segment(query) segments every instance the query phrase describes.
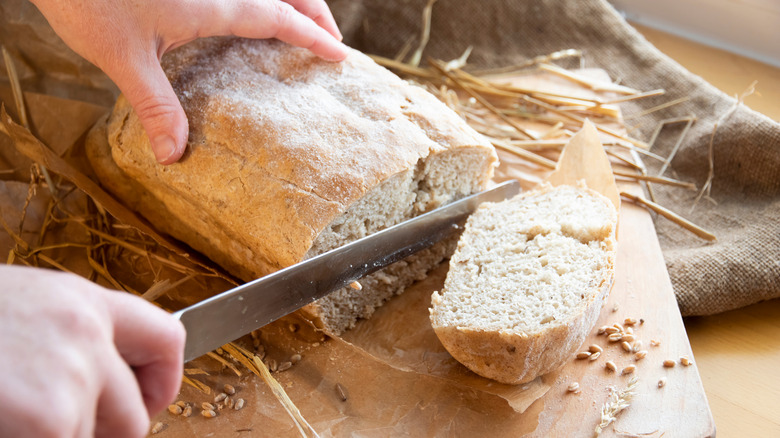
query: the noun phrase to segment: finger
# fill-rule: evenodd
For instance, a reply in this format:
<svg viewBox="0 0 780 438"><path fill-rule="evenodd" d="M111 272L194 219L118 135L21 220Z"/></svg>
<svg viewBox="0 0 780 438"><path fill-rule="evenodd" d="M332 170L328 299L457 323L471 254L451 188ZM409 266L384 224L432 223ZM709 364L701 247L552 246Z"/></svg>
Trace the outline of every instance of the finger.
<svg viewBox="0 0 780 438"><path fill-rule="evenodd" d="M131 370L115 351L109 357L105 357L105 379L103 388L98 400L98 405L96 413L94 436L98 437L137 438L145 436L148 431L150 417L146 409L139 387Z"/></svg>
<svg viewBox="0 0 780 438"><path fill-rule="evenodd" d="M110 66L105 67L106 72L114 81L123 93L137 114L151 143L151 147L157 161L162 164L171 164L179 160L185 151L188 137L188 125L186 116L177 97L160 65L155 53L146 53L138 55L137 59L123 60L123 65L118 67Z"/></svg>
<svg viewBox="0 0 780 438"><path fill-rule="evenodd" d="M166 312L139 298L121 293L113 293L113 297L108 300L114 323L114 341L119 354L133 368L145 404L150 415L162 410L176 397L180 387L183 364L183 356L185 333L182 324Z"/></svg>
<svg viewBox="0 0 780 438"><path fill-rule="evenodd" d="M200 36L235 35L240 37L261 39L276 38L295 46L308 49L321 58L332 61L341 61L347 56L348 48L310 18L298 11L290 4L274 0L236 0L231 2L212 2L201 10L200 29Z"/></svg>
<svg viewBox="0 0 780 438"><path fill-rule="evenodd" d="M324 0L283 0L292 6L298 11L308 17L338 40L341 41L343 37L336 23L330 10Z"/></svg>

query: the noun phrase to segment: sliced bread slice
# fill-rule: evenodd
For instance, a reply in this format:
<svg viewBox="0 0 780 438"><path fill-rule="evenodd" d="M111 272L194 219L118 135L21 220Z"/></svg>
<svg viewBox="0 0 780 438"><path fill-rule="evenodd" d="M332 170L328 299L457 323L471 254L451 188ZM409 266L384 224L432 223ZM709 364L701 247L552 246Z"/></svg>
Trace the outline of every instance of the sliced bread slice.
<svg viewBox="0 0 780 438"><path fill-rule="evenodd" d="M450 263L450 268L442 292L433 292L430 316L436 335L453 357L479 375L509 384L524 383L557 368L578 349L595 323L612 282L616 245L617 210L609 200L595 191L582 187L546 185L502 202L484 204L470 217Z"/></svg>

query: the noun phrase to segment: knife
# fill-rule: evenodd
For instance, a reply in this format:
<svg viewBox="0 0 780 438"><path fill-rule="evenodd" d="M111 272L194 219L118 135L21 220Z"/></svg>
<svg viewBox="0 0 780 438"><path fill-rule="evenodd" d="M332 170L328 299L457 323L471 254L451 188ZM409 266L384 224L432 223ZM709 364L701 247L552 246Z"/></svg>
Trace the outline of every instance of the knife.
<svg viewBox="0 0 780 438"><path fill-rule="evenodd" d="M185 361L189 361L270 323L365 276L421 250L431 246L456 232L468 216L483 202L497 202L511 197L520 192L519 182L512 180L485 191L464 198L337 248L224 292L174 313L173 316L182 322L187 332L184 355Z"/></svg>

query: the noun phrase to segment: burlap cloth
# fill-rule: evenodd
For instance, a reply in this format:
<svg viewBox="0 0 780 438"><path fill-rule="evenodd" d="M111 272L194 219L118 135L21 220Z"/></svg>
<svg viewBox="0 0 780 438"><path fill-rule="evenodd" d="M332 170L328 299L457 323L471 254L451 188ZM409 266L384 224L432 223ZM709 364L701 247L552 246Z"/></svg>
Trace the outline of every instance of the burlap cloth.
<svg viewBox="0 0 780 438"><path fill-rule="evenodd" d="M630 26L607 2L598 0L540 1L495 0L439 0L433 7L430 41L425 53L439 59L453 59L470 46L474 47L469 63L475 66L504 66L563 49L582 49L586 67L600 67L621 83L642 90L665 88L666 95L623 107L626 115L636 114L649 107L686 96L687 102L631 120L639 125L632 135L647 141L661 120L693 114L697 119L670 168L669 175L703 186L708 178L711 136L714 175L710 196L693 205L697 193L655 185L655 193L659 202L715 233L719 241L708 244L662 218L656 218L656 226L682 315L702 315L720 312L780 296L780 124L741 105L721 122L712 138L715 123L732 109L736 102L658 51ZM0 37L21 65L20 72L26 90L110 104L117 91L98 70L81 60L54 37L35 8L24 0L7 0L1 3L2 25ZM409 38L420 34L422 11L427 0L337 0L329 2L348 44L367 53L395 56ZM666 157L678 137L680 127L664 130L653 151ZM655 174L661 164L646 159L651 174Z"/></svg>

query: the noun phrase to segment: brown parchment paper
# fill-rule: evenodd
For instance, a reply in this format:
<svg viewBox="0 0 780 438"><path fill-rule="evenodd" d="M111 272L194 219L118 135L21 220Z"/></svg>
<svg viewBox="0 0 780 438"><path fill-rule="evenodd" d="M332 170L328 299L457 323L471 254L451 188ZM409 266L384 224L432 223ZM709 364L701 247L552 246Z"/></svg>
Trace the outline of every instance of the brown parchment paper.
<svg viewBox="0 0 780 438"><path fill-rule="evenodd" d="M430 326L428 314L431 293L442 286L448 266L443 265L382 308L369 320L363 321L341 338L331 338L317 331L304 319L292 315L259 331L268 358L280 363L299 353L303 359L288 370L274 374L306 418L322 436L516 436L531 432L536 428L536 417L544 405L536 402L558 378L555 372L524 385L502 385L477 376L453 360L438 341ZM185 384L178 399L198 405L212 399L225 383L233 384L248 404L242 411L222 411L215 419L174 417L164 411L153 420L167 424L162 436L298 436L297 432L287 414L261 381L243 369L239 375L212 359L203 358L186 365L186 375L207 385L212 393L206 394ZM59 166L81 167L80 144L87 129L101 113L100 108L85 107L84 103L39 95L27 102L32 120L56 118L41 126L55 127L39 135L55 144L58 138L75 139L74 147L63 146L56 154L65 156ZM556 172L564 180L602 180L609 167L590 165L606 158L595 134L586 132L576 137L565 154L578 159L565 160ZM180 281L181 275L162 269L145 272L139 266L140 260L122 252L109 266L115 275L142 292L162 281ZM231 285L219 279L186 280L177 287L169 289L158 301L170 308L178 308L227 289ZM19 223L19 211L27 196L29 184L22 181L3 181L0 213L13 230ZM28 207L23 238L33 244L39 236L35 233L51 194L39 187ZM80 251L72 249L55 254L57 261L81 275L88 275L89 267ZM47 242L85 242L85 232L77 226L69 224L47 235ZM503 171L497 172L497 179L504 180L511 176L514 162L526 174L541 181L543 172L504 154ZM19 126L3 119L3 130L11 134L11 144L36 141ZM73 198L71 209L79 210L87 197L76 189L67 196ZM30 160L9 161L5 163L24 175ZM6 236L0 240L0 254L7 254L14 241ZM149 249L173 258L177 255L160 247ZM244 345L251 345L251 339L243 339ZM38 143L33 149L47 146ZM97 277L101 284L111 286Z"/></svg>

